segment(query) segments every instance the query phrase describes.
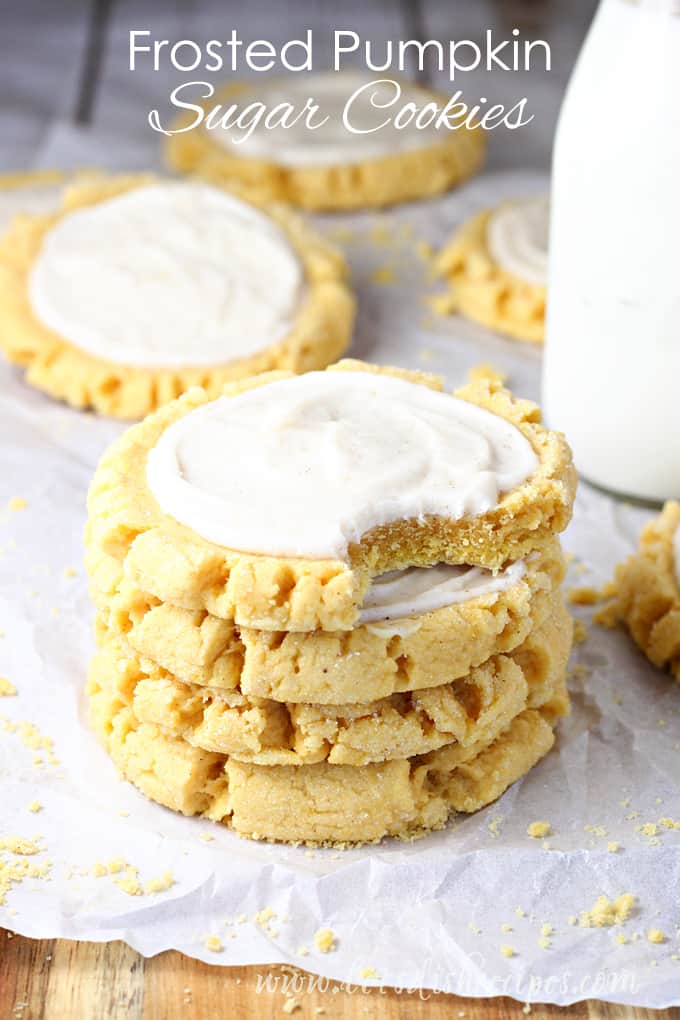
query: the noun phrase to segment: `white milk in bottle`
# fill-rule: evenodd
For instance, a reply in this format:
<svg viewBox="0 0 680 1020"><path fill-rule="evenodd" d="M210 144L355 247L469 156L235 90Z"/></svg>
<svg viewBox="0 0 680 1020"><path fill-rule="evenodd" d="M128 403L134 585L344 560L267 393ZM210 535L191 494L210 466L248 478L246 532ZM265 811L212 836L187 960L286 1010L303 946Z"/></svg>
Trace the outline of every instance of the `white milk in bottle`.
<svg viewBox="0 0 680 1020"><path fill-rule="evenodd" d="M657 501L680 496L680 4L674 0L602 0L573 73L559 119L553 158L548 299L543 389L543 402L548 424L565 432L573 449L577 467L586 479L620 494Z"/></svg>

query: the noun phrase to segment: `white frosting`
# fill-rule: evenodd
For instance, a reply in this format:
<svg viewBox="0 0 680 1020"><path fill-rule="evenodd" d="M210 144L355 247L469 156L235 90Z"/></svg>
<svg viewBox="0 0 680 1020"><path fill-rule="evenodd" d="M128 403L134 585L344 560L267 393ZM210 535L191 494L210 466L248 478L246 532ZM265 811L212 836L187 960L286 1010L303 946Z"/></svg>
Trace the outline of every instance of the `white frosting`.
<svg viewBox="0 0 680 1020"><path fill-rule="evenodd" d="M7 188L0 187L0 236L6 232L15 216L19 214L42 215L55 212L59 206L63 189L63 183L36 183Z"/></svg>
<svg viewBox="0 0 680 1020"><path fill-rule="evenodd" d="M521 579L525 572L524 561L517 561L497 574L483 568L466 566L455 566L441 563L429 568L410 567L404 570L388 572L373 579L370 589L364 599L359 619L359 624L372 623L421 615L454 604L507 590Z"/></svg>
<svg viewBox="0 0 680 1020"><path fill-rule="evenodd" d="M447 128L437 129L434 124L420 128L412 120L401 129L393 123L396 114L408 103L414 103L420 109L434 100L430 94L417 86L399 81L397 86L387 73L370 75L354 72L332 73L310 75L294 74L287 77L249 83L248 90L233 99L240 109L252 103L262 103L268 111L282 103L291 103L296 113L304 109L308 98L319 107L311 119L311 127L304 116L288 127L278 126L267 127L262 119L251 129L215 127L209 131L210 137L237 156L271 161L278 165L292 167L348 165L433 144L449 132ZM354 131L348 129L343 122L343 112L351 97L363 86L367 86L352 101L347 111L347 117Z"/></svg>
<svg viewBox="0 0 680 1020"><path fill-rule="evenodd" d="M67 215L47 235L30 277L29 296L36 318L79 348L108 361L139 366L215 365L255 353L285 338L298 307L303 285L303 269L284 235L271 220L246 203L204 184L164 182L140 188Z"/></svg>
<svg viewBox="0 0 680 1020"><path fill-rule="evenodd" d="M492 213L487 225L487 244L494 259L503 269L521 279L537 285L545 285L547 280L549 203L547 196L533 199L505 203Z"/></svg>
<svg viewBox="0 0 680 1020"><path fill-rule="evenodd" d="M525 481L537 466L537 458L528 440L508 421L470 403L397 378L370 372L313 372L263 386L233 397L224 397L195 410L168 427L148 456L147 483L163 511L213 543L242 551L316 558L345 558L349 546L374 526L432 514L454 519L481 514L496 506L499 496Z"/></svg>
<svg viewBox="0 0 680 1020"><path fill-rule="evenodd" d="M675 577L678 585L680 588L680 525L674 533L673 546L674 555Z"/></svg>

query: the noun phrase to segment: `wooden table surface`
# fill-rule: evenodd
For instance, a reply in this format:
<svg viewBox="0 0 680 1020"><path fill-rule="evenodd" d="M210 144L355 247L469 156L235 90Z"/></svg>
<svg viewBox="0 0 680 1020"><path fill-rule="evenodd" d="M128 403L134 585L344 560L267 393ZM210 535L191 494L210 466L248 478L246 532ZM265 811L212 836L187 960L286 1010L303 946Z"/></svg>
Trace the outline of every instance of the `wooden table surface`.
<svg viewBox="0 0 680 1020"><path fill-rule="evenodd" d="M524 1017L522 1004L509 999L470 1000L429 993L400 994L388 988L349 992L332 984L326 989L307 990L308 977L301 972L292 987L301 1007L286 1014L285 971L280 968L227 968L207 965L170 951L147 961L123 943L95 944L55 940L33 941L0 931L0 1020L123 1020L169 1020L181 1016L183 1020L244 1020L279 1017L379 1020L441 1020L458 1017L473 1020ZM24 149L18 143L0 157L10 167L29 164L39 139L54 118L71 119L81 125L116 127L121 90L116 74L122 64L115 54L124 52L127 29L134 19L135 5L125 0L67 0L51 9L56 20L42 32L37 29L50 10L38 0L27 0L15 6L7 28L12 44L3 56L0 74L6 116L12 113L12 92L25 129ZM594 7L594 0L573 0L563 5L547 0L487 0L451 5L441 0L415 0L411 3L376 1L371 5L354 5L368 17L368 35L448 35L454 14L457 27L472 37L487 24L492 14L508 25L520 24L544 38L560 38L558 67L552 77L543 80L533 102L542 102L542 131L534 133L535 147L518 152L523 165L547 166L552 130L564 83ZM155 29L166 19L172 31L198 18L202 27L234 24L247 34L249 17L257 12L248 5L223 5L215 0L168 0L154 5L152 21ZM259 10L259 25L275 35L277 21L290 37L304 25L328 25L337 6L330 0L290 0L276 9L279 18ZM661 1011L636 1010L590 1001L566 1009L533 1005L530 1016L632 1020L680 1017L680 1009ZM498 138L490 159L493 167L510 165L513 151L502 149ZM154 77L146 83L162 92L168 87Z"/></svg>
<svg viewBox="0 0 680 1020"><path fill-rule="evenodd" d="M171 951L147 960L123 943L79 943L62 940L31 940L0 931L0 1020L190 1020L266 1020L291 1016L300 1020L449 1020L523 1020L526 1015L542 1020L557 1017L579 1020L680 1020L680 1008L657 1011L616 1006L591 1000L566 1008L533 1004L530 1011L510 998L465 999L428 992L402 993L386 988L346 990L331 981L314 988L315 976L285 967L223 967L208 965ZM300 1005L291 1011L290 998Z"/></svg>

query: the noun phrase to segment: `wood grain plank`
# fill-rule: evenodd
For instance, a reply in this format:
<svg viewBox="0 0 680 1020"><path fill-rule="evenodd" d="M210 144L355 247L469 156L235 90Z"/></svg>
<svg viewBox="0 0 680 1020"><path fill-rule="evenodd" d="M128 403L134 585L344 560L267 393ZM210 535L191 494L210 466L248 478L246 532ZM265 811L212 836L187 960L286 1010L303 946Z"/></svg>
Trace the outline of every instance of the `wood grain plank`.
<svg viewBox="0 0 680 1020"><path fill-rule="evenodd" d="M45 1016L51 1020L58 1017L111 1020L137 1020L141 1015L144 996L144 958L122 943L78 943L59 939L53 948L49 971L46 1000L50 1007ZM50 1011L57 1003L61 1013Z"/></svg>
<svg viewBox="0 0 680 1020"><path fill-rule="evenodd" d="M527 1015L522 1004L508 998L466 999L424 991L403 993L393 989L348 989L289 967L223 967L207 965L170 951L146 961L123 943L98 944L10 937L0 928L0 1020L230 1020L272 1020L290 1015L299 1020L512 1020L523 1020L527 1016L540 1020L679 1020L679 1009L656 1011L630 1008L591 1001L565 1008L535 1004ZM299 1005L291 1014L284 1013L284 1007L291 996Z"/></svg>
<svg viewBox="0 0 680 1020"><path fill-rule="evenodd" d="M47 1000L47 989L56 940L31 940L15 936L0 928L0 1020L38 1020L42 1017L44 1005Z"/></svg>

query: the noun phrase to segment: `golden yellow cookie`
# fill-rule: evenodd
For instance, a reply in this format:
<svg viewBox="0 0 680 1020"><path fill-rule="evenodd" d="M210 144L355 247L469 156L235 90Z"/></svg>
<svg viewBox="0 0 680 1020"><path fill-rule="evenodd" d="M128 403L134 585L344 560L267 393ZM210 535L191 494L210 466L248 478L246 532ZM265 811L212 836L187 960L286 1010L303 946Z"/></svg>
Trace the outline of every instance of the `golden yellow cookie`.
<svg viewBox="0 0 680 1020"><path fill-rule="evenodd" d="M437 143L348 165L283 167L273 162L240 156L237 151L230 152L212 139L210 132L199 126L191 130L170 136L165 143L166 159L171 168L182 173L194 174L257 201L283 201L308 210L347 210L392 205L400 202L437 195L450 189L472 175L482 164L486 146L483 130L462 128L449 132ZM248 83L226 85L213 98L194 105L207 109L236 100L247 93ZM171 129L176 131L193 122L197 114L193 112L181 116ZM429 98L443 107L447 102L447 97L429 91Z"/></svg>
<svg viewBox="0 0 680 1020"><path fill-rule="evenodd" d="M680 525L680 503L672 501L666 503L661 514L642 529L638 551L617 567L615 578L616 593L614 607L618 616L625 624L636 643L654 665L669 669L680 682L680 588L676 574L674 548L675 535Z"/></svg>
<svg viewBox="0 0 680 1020"><path fill-rule="evenodd" d="M361 766L320 764L299 766L251 764L195 748L183 740L165 735L156 725L139 722L131 708L110 687L90 687L90 717L94 729L124 778L135 784L148 798L186 815L200 815L231 826L238 834L252 838L316 845L378 842L385 834L407 839L444 826L451 811L473 812L499 797L510 785L531 769L550 749L554 741L553 725L570 707L564 684L543 708L524 710L490 747L452 745L423 756Z"/></svg>
<svg viewBox="0 0 680 1020"><path fill-rule="evenodd" d="M341 704L371 701L399 692L416 690L451 682L494 655L514 650L549 613L555 589L564 577L564 561L557 538L527 560L525 574L508 590L484 595L405 620L355 627L352 631L338 632L284 633L237 627L234 622L159 602L123 578L120 562L107 556L101 578L93 575L91 589L98 611L98 626L124 637L130 648L186 682L227 690L240 689L242 694L281 701Z"/></svg>
<svg viewBox="0 0 680 1020"><path fill-rule="evenodd" d="M448 295L433 299L434 308L445 313L457 312L494 330L520 340L541 343L544 337L546 288L522 279L501 267L494 259L487 242L487 226L494 209L479 213L461 227L439 254L435 263L436 273L446 281L450 289Z"/></svg>
<svg viewBox="0 0 680 1020"><path fill-rule="evenodd" d="M329 763L359 765L422 754L454 742L466 745L491 743L525 707L540 707L565 678L572 637L572 622L561 598L555 598L550 615L513 654L494 656L459 680L411 694L396 694L378 701L339 705L289 704L246 696L240 691L224 691L183 683L150 661L135 655L121 637L108 633L90 668L90 685L95 691L108 686L131 708L138 721L156 724L165 734L184 739L193 746L229 755L241 761L265 765Z"/></svg>
<svg viewBox="0 0 680 1020"><path fill-rule="evenodd" d="M202 386L209 396L217 396L227 381L274 369L302 372L326 366L343 353L350 341L354 317L354 300L345 283L346 265L340 254L290 212L279 206L264 210L281 229L302 262L306 278L305 300L287 337L258 354L212 366L163 368L132 366L106 361L85 351L43 325L34 314L28 297L28 282L32 267L49 230L68 214L154 182L148 174L94 179L66 188L60 212L50 215L20 218L0 242L0 346L9 360L25 367L27 382L78 408L92 408L102 414L127 419L140 418L194 386Z"/></svg>
<svg viewBox="0 0 680 1020"><path fill-rule="evenodd" d="M210 399L202 390L193 390L126 432L103 456L89 490L86 542L88 572L95 578L107 573L106 556L121 561L126 579L161 601L193 611L202 610L244 626L278 631L348 630L353 627L372 576L411 565L424 566L439 562L463 563L497 569L542 547L569 523L576 484L570 450L562 435L541 427L539 410L533 403L516 399L495 380L481 380L461 388L455 395L508 420L526 437L538 457L538 467L526 481L502 496L496 507L481 515L454 520L432 515L374 527L349 549L348 560L320 560L248 554L213 544L161 512L146 483L146 462L148 454L168 426ZM348 360L329 369L391 373L420 385L443 388L440 378L394 369L377 368ZM286 377L280 374L258 376L224 388L227 396Z"/></svg>

